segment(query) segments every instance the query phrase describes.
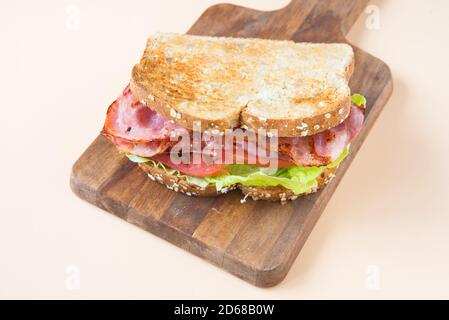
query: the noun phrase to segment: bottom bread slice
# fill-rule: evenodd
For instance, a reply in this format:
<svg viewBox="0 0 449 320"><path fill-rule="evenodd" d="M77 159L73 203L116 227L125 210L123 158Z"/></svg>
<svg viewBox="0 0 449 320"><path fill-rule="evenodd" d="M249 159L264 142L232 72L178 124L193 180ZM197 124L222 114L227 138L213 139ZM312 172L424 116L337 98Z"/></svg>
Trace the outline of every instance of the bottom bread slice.
<svg viewBox="0 0 449 320"><path fill-rule="evenodd" d="M317 186L306 193L296 195L290 190L280 186L276 187L250 187L239 184L229 187L224 188L218 191L214 185L209 185L205 187L201 187L188 181L185 176L180 176L167 173L164 169L156 167L147 163L139 163L140 168L145 171L150 179L166 186L168 189L185 194L189 196L210 197L221 195L238 188L242 191L245 196L244 199L250 197L254 200L262 200L286 202L288 200L294 200L303 195L313 193L323 187L333 179L337 168L330 168L325 170L317 179Z"/></svg>

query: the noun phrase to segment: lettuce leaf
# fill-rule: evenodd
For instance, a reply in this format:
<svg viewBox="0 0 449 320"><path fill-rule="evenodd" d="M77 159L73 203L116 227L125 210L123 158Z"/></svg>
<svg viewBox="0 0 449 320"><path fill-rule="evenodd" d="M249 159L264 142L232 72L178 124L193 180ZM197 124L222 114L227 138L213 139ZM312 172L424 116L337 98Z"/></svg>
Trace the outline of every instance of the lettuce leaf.
<svg viewBox="0 0 449 320"><path fill-rule="evenodd" d="M362 107L366 106L367 101L365 97L363 95L357 94L353 94L351 97L352 103L359 107L364 106Z"/></svg>
<svg viewBox="0 0 449 320"><path fill-rule="evenodd" d="M327 169L334 168L338 166L341 162L349 153L349 145L338 158L333 162L327 165L318 167L311 167L293 166L286 168L264 168L241 164L237 164L229 165L224 168L230 173L228 174L211 177L201 178L185 175L178 171L170 168L161 163L151 159L129 154L126 156L132 161L138 163L149 163L155 167L164 170L166 173L182 177L191 183L199 186L203 188L211 184L215 185L218 191L238 183L246 186L259 187L271 187L280 186L293 191L295 195L305 193L317 186L317 178Z"/></svg>
<svg viewBox="0 0 449 320"><path fill-rule="evenodd" d="M156 168L164 170L167 174L175 175L179 176L183 175L182 173L178 171L168 167L161 163L152 159L132 154L127 153L126 155L130 161L134 162L135 163L148 163L148 162Z"/></svg>
<svg viewBox="0 0 449 320"><path fill-rule="evenodd" d="M204 179L202 178L190 176L185 175L186 180L190 183L194 184L202 188L203 188L207 187L210 183Z"/></svg>
<svg viewBox="0 0 449 320"><path fill-rule="evenodd" d="M281 186L292 191L296 194L304 193L309 191L313 188L317 186L317 178L327 169L337 167L344 158L349 154L348 146L341 155L333 162L325 166L315 167L307 167L295 166L279 169L274 172L266 171L270 168L261 168L240 164L236 164L225 167L230 173L230 174L213 177L207 177L203 180L215 185L218 191L226 187L239 183L246 186L261 187L270 187Z"/></svg>
<svg viewBox="0 0 449 320"><path fill-rule="evenodd" d="M150 159L146 158L136 155L128 153L126 153L126 155L130 161L134 162L135 163L145 163L150 161Z"/></svg>

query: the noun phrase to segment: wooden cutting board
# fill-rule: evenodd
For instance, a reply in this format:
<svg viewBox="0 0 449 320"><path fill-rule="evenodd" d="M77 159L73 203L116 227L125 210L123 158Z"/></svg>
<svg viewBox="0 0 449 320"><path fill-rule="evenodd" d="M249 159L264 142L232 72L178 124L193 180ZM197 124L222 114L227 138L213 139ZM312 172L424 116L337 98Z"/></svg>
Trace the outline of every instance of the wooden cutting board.
<svg viewBox="0 0 449 320"><path fill-rule="evenodd" d="M284 205L262 201L249 201L244 204L239 203L242 196L240 190L215 198L196 198L173 192L152 181L135 165L118 153L113 145L100 136L87 149L74 165L71 177L71 187L79 197L184 249L208 261L257 286L266 287L275 285L283 280L334 191L392 92L392 77L388 67L384 62L355 47L356 69L350 83L353 92L363 93L368 99L365 124L360 134L352 146L350 154L340 167L336 177L329 185L319 192ZM345 36L367 4L367 0L295 0L279 11L263 12L227 4L221 4L209 8L189 30L188 34L266 38L316 42L346 42Z"/></svg>

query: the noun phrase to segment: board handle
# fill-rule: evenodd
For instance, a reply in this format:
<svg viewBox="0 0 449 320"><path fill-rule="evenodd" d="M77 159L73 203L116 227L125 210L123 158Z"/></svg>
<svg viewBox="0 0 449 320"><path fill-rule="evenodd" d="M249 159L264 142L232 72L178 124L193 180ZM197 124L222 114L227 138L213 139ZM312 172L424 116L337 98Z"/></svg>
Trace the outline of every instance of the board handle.
<svg viewBox="0 0 449 320"><path fill-rule="evenodd" d="M299 26L297 30L292 34L291 39L298 41L334 41L338 39L343 40L369 2L369 0L330 0L326 1L318 0L292 0L287 6L279 10L274 14L280 17L287 17L290 19L298 19Z"/></svg>
<svg viewBox="0 0 449 320"><path fill-rule="evenodd" d="M274 11L259 11L230 4L221 4L215 5L206 10L188 32L190 34L220 36L249 37L310 42L346 42L345 37L359 16L363 11L369 0L292 0L288 5L281 9Z"/></svg>

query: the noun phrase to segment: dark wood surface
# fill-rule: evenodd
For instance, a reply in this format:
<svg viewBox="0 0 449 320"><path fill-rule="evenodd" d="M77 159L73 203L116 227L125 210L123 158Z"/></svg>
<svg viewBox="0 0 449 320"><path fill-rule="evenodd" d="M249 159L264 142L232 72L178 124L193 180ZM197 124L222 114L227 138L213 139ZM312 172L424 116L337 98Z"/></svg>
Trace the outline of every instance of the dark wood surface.
<svg viewBox="0 0 449 320"><path fill-rule="evenodd" d="M147 178L140 169L117 152L113 145L100 136L87 149L74 165L71 177L71 187L79 197L132 223L214 264L255 285L263 287L273 286L283 280L327 203L392 92L392 80L390 71L385 63L355 47L356 67L350 85L353 92L363 93L368 100L365 124L359 136L352 145L351 153L338 169L337 176L328 186L319 192L284 205L262 201L250 201L241 205L242 194L238 191L215 198L194 198L173 192ZM295 0L279 11L262 12L227 4L216 5L208 9L191 28L188 33L192 34L266 38L318 42L345 42L345 36L367 4L367 0Z"/></svg>

